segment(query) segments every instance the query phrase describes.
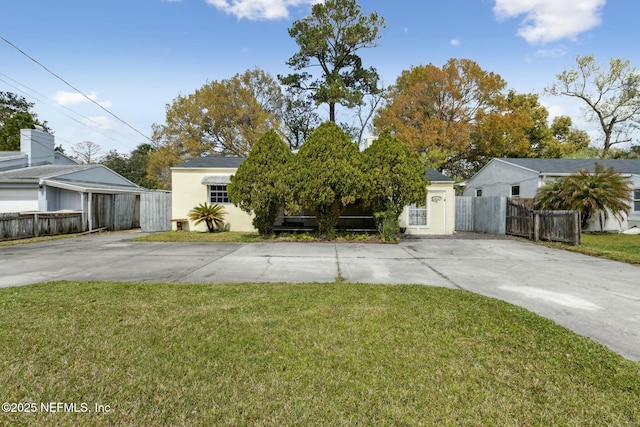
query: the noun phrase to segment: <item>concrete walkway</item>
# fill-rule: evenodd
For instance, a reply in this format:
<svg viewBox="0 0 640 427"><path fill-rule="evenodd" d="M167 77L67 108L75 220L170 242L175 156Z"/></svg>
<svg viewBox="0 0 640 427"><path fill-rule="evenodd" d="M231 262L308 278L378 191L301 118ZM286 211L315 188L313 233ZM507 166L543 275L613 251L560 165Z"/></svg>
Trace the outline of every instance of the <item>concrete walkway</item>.
<svg viewBox="0 0 640 427"><path fill-rule="evenodd" d="M332 282L339 276L350 282L382 284L418 284L463 289L519 305L606 345L613 350L632 360L640 361L640 267L547 248L524 241L511 239L408 239L397 245L346 243L219 243L213 244L132 242L131 238L139 236L140 232L100 234L31 244L0 247L0 287L15 286L54 280L90 280L211 283L216 282Z"/></svg>

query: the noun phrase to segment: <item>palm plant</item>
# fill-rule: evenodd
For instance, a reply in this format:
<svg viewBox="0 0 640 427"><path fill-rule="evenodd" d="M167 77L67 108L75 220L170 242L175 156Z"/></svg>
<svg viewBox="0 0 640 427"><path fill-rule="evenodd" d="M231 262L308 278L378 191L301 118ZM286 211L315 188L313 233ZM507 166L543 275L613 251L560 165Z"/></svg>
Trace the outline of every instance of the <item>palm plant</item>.
<svg viewBox="0 0 640 427"><path fill-rule="evenodd" d="M625 216L629 214L632 188L629 180L618 173L612 168L606 168L600 164L596 164L593 173L583 169L565 178L547 184L538 190L536 197L536 209L559 210L576 210L581 213L582 227L586 226L588 220L597 214L602 232L605 222L612 216L622 223Z"/></svg>
<svg viewBox="0 0 640 427"><path fill-rule="evenodd" d="M205 202L193 208L188 215L189 219L197 225L205 221L205 223L209 232L213 232L217 229L224 227L224 217L226 214L224 207L218 204L209 204Z"/></svg>

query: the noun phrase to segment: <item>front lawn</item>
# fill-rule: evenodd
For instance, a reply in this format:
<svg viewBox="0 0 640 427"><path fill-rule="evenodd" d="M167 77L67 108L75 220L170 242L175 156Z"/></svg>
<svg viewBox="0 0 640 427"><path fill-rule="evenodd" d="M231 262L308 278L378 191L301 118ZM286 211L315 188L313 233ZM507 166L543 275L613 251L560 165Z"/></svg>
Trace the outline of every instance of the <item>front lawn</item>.
<svg viewBox="0 0 640 427"><path fill-rule="evenodd" d="M605 233L603 234L582 234L582 245L575 246L559 243L551 244L551 246L558 247L587 255L619 261L634 264L640 264L640 235L629 235L621 234Z"/></svg>
<svg viewBox="0 0 640 427"><path fill-rule="evenodd" d="M76 403L77 412L41 413L0 413L0 425L416 425L640 425L640 364L627 360L596 343L521 308L467 292L419 286L392 286L353 284L223 284L213 285L59 282L0 290L0 388L3 402L41 403L51 402Z"/></svg>

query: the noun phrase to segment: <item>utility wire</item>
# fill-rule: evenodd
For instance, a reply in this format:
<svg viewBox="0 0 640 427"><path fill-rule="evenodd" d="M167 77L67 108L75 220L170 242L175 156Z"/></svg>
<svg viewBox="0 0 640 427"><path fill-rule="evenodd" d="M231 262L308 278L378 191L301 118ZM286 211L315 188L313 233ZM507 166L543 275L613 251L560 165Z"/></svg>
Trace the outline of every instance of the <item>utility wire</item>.
<svg viewBox="0 0 640 427"><path fill-rule="evenodd" d="M3 82L18 91L36 100L41 104L52 105L47 99L47 96L28 86L0 72L0 82ZM96 131L104 136L121 145L125 146L129 149L132 149L132 146L121 141L108 134L97 129L92 128L85 122L83 122L72 116L61 111L62 115L91 130ZM99 127L101 125L94 120L64 105L59 105L59 106L72 113ZM125 135L115 130L110 131L115 133L126 140L127 138ZM4 77L12 81L13 83L8 82L1 77ZM74 142L63 139L67 143L71 144ZM34 93L29 93L21 88L24 88ZM59 139L60 138L57 134L55 138ZM33 95L35 92L38 96Z"/></svg>
<svg viewBox="0 0 640 427"><path fill-rule="evenodd" d="M85 94L85 93L75 87L34 58L29 55L24 51L8 40L0 35L0 39L12 47L17 50L23 55L41 67L46 71L61 81L66 85L100 108L120 122L128 127L152 143L154 142L148 137L128 123Z"/></svg>

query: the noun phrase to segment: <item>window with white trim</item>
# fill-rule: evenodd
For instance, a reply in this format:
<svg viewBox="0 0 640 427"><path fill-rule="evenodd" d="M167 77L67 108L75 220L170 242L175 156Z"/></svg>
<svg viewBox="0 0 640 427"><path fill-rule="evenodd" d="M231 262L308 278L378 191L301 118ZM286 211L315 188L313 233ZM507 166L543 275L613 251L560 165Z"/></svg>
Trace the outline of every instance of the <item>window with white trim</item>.
<svg viewBox="0 0 640 427"><path fill-rule="evenodd" d="M214 204L215 203L231 203L227 191L227 184L213 184L209 186L210 203Z"/></svg>
<svg viewBox="0 0 640 427"><path fill-rule="evenodd" d="M414 204L408 207L408 219L407 223L409 227L424 226L428 226L428 210L426 205L420 206Z"/></svg>
<svg viewBox="0 0 640 427"><path fill-rule="evenodd" d="M511 196L514 197L519 197L520 195L520 185L512 185L511 188Z"/></svg>
<svg viewBox="0 0 640 427"><path fill-rule="evenodd" d="M634 189L634 193L633 202L634 212L640 212L640 189Z"/></svg>
<svg viewBox="0 0 640 427"><path fill-rule="evenodd" d="M482 195L482 189L476 189L476 197L481 197Z"/></svg>

